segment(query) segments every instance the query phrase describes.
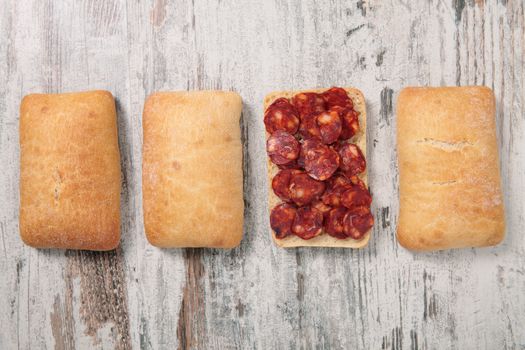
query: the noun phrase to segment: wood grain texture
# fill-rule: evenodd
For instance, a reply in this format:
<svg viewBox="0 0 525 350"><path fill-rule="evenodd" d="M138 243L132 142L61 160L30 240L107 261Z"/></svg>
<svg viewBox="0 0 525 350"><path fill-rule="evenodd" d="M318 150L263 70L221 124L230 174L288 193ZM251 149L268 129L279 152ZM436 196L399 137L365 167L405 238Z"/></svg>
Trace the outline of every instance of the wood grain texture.
<svg viewBox="0 0 525 350"><path fill-rule="evenodd" d="M4 281L0 285L0 349L108 349L112 348L159 349L284 349L288 348L439 349L525 349L525 203L525 22L523 1L431 0L427 1L371 0L341 2L276 0L267 1L173 0L125 1L83 0L79 1L3 0L0 21L0 184L0 269ZM484 84L494 89L497 102L497 124L507 221L507 237L499 247L415 254L400 248L395 239L398 181L395 146L395 101L402 86L427 85L459 85ZM369 247L359 251L339 249L278 249L267 234L268 217L262 98L270 91L321 87L330 85L357 86L367 98L369 183L374 196L373 210L377 221ZM56 92L107 88L116 96L122 164L122 248L110 254L37 250L24 246L18 236L18 108L21 97L28 92ZM144 237L141 196L141 116L145 96L155 90L214 89L236 90L243 98L242 130L244 151L245 238L235 250L160 250L149 245Z"/></svg>

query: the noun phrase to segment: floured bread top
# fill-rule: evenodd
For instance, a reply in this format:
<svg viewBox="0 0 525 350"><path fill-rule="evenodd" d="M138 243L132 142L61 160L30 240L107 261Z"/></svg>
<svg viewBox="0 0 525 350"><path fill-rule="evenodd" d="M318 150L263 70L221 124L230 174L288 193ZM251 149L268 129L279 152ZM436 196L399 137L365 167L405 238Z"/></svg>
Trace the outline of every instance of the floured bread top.
<svg viewBox="0 0 525 350"><path fill-rule="evenodd" d="M495 102L493 92L487 87L442 87L438 88L406 88L400 94L397 105L397 137L400 179L400 210L397 237L401 244L409 249L422 250L433 250L453 248L487 246L499 243L503 238L505 227L503 201L501 189L495 119Z"/></svg>

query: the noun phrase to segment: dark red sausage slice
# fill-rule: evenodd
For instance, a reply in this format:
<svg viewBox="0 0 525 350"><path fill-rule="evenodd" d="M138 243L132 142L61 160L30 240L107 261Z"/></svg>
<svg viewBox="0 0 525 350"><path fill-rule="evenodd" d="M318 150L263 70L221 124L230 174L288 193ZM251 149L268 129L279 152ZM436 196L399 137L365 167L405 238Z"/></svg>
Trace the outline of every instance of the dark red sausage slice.
<svg viewBox="0 0 525 350"><path fill-rule="evenodd" d="M277 107L290 110L291 111L297 112L292 103L286 98L282 97L277 99L267 108L273 107Z"/></svg>
<svg viewBox="0 0 525 350"><path fill-rule="evenodd" d="M323 217L322 213L318 210L314 208L307 206L298 209L292 227L292 232L302 239L306 240L311 239L318 235L322 232Z"/></svg>
<svg viewBox="0 0 525 350"><path fill-rule="evenodd" d="M367 187L365 183L357 176L351 176L349 179L353 185L356 185L365 190L367 190Z"/></svg>
<svg viewBox="0 0 525 350"><path fill-rule="evenodd" d="M347 108L336 106L329 110L338 112L342 122L342 130L339 138L342 140L346 140L354 136L359 130L359 113L351 108Z"/></svg>
<svg viewBox="0 0 525 350"><path fill-rule="evenodd" d="M292 175L298 173L303 173L299 170L291 169L285 169L278 172L274 177L272 181L272 188L275 194L282 200L287 202L291 201L289 188L290 182Z"/></svg>
<svg viewBox="0 0 525 350"><path fill-rule="evenodd" d="M341 160L340 165L341 170L349 177L354 176L360 174L364 172L366 168L366 161L361 151L357 145L349 143L341 144L337 149Z"/></svg>
<svg viewBox="0 0 525 350"><path fill-rule="evenodd" d="M293 136L286 132L281 130L278 130L269 137L267 141L267 152L272 162L278 165L287 164L297 159L299 155L300 147L299 143Z"/></svg>
<svg viewBox="0 0 525 350"><path fill-rule="evenodd" d="M331 177L333 173L338 169L340 160L337 152L327 146L316 140L307 140L303 142L302 149L304 159L305 169L311 177L317 180L323 181Z"/></svg>
<svg viewBox="0 0 525 350"><path fill-rule="evenodd" d="M338 172L332 176L327 182L328 188L332 188L341 187L351 188L352 184L353 183L351 179L347 178L342 172Z"/></svg>
<svg viewBox="0 0 525 350"><path fill-rule="evenodd" d="M298 159L297 159L291 162L290 163L277 165L279 169L283 170L284 169L295 169L297 170L303 167L298 164Z"/></svg>
<svg viewBox="0 0 525 350"><path fill-rule="evenodd" d="M371 213L370 208L371 207L365 206L358 206L348 210L356 215L364 216L365 215Z"/></svg>
<svg viewBox="0 0 525 350"><path fill-rule="evenodd" d="M338 207L342 205L341 200L342 195L346 189L344 188L330 188L325 191L325 192L322 197L322 199L323 203L332 207Z"/></svg>
<svg viewBox="0 0 525 350"><path fill-rule="evenodd" d="M264 121L265 126L268 133L272 134L278 130L283 130L291 134L295 134L297 132L300 122L300 120L297 112L287 99L279 98L270 105L265 112Z"/></svg>
<svg viewBox="0 0 525 350"><path fill-rule="evenodd" d="M337 87L333 87L326 91L321 94L326 103L328 110L335 106L348 107L352 108L353 104L347 93L344 89Z"/></svg>
<svg viewBox="0 0 525 350"><path fill-rule="evenodd" d="M371 213L366 210L361 211L348 211L343 220L344 232L347 236L357 240L362 239L369 229L373 227L374 219Z"/></svg>
<svg viewBox="0 0 525 350"><path fill-rule="evenodd" d="M317 148L322 147L326 147L318 140L308 139L310 140L304 140L301 144L301 148L299 160L300 159L302 158L302 161L305 162L307 156L311 156L310 157L314 155L315 154L311 152L317 152Z"/></svg>
<svg viewBox="0 0 525 350"><path fill-rule="evenodd" d="M372 198L369 192L366 188L363 188L358 185L354 185L351 189L346 190L341 196L341 204L347 208L352 209L358 207L369 207L372 201Z"/></svg>
<svg viewBox="0 0 525 350"><path fill-rule="evenodd" d="M347 236L344 232L344 227L343 222L344 218L347 213L347 209L343 207L340 207L330 210L325 220L324 227L326 232L331 236L341 239L347 238Z"/></svg>
<svg viewBox="0 0 525 350"><path fill-rule="evenodd" d="M321 200L317 199L312 202L311 207L312 207L320 211L323 215L324 218L332 208L328 205L324 204Z"/></svg>
<svg viewBox="0 0 525 350"><path fill-rule="evenodd" d="M323 182L312 179L309 175L303 172L295 173L291 176L289 186L289 191L291 200L299 206L303 206L310 203L315 199L319 198L325 190L325 185Z"/></svg>
<svg viewBox="0 0 525 350"><path fill-rule="evenodd" d="M331 144L337 141L340 136L342 129L342 124L341 119L338 112L334 111L329 111L318 114L316 118L320 133L321 141L326 144Z"/></svg>
<svg viewBox="0 0 525 350"><path fill-rule="evenodd" d="M299 114L302 120L304 116L314 113L316 114L326 110L326 106L325 101L321 95L316 93L310 92L304 93L299 93L292 97L292 103L295 107Z"/></svg>
<svg viewBox="0 0 525 350"><path fill-rule="evenodd" d="M323 203L332 207L338 207L342 205L341 200L342 194L347 190L352 188L352 184L350 180L340 173L338 173L330 178L327 182L327 187L322 197Z"/></svg>
<svg viewBox="0 0 525 350"><path fill-rule="evenodd" d="M284 203L273 208L270 215L270 222L271 228L275 231L276 238L281 239L291 234L292 234L291 228L295 218L297 210L295 206L290 204Z"/></svg>
<svg viewBox="0 0 525 350"><path fill-rule="evenodd" d="M307 140L310 139L321 139L321 132L319 127L317 123L317 113L312 113L302 117L299 129L299 133L303 139Z"/></svg>

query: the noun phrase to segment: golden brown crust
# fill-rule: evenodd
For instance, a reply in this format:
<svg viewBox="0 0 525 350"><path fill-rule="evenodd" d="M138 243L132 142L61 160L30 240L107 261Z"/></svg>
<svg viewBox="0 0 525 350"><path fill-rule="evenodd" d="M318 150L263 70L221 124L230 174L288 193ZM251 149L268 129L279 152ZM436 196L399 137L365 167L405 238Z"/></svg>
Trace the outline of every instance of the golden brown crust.
<svg viewBox="0 0 525 350"><path fill-rule="evenodd" d="M231 248L237 246L242 239L243 223L243 194L242 151L239 122L242 109L242 101L239 95L233 92L217 91L194 91L192 92L168 92L156 93L148 97L144 106L143 125L144 136L143 151L143 198L145 230L150 243L159 247L204 247Z"/></svg>
<svg viewBox="0 0 525 350"><path fill-rule="evenodd" d="M399 96L397 106L397 137L400 179L400 208L397 238L404 247L415 250L436 250L454 248L488 246L498 244L503 239L505 229L503 199L501 195L498 150L496 136L494 95L490 89L485 87L445 87L441 88L404 88Z"/></svg>
<svg viewBox="0 0 525 350"><path fill-rule="evenodd" d="M31 94L23 98L20 109L20 232L22 240L30 246L41 248L57 248L95 250L111 250L118 246L120 238L120 162L115 105L113 97L109 91L91 91L75 93L55 94Z"/></svg>
<svg viewBox="0 0 525 350"><path fill-rule="evenodd" d="M320 235L309 240L304 240L294 235L281 239L277 239L274 231L270 228L270 232L275 243L279 246L284 248L301 247L305 246L312 247L331 247L354 248L361 248L366 246L370 238L371 229L361 240L355 240L350 238L344 239L335 238L327 234L323 231ZM354 103L354 109L360 113L359 118L360 129L358 133L350 139L350 142L357 144L366 158L366 106L364 96L360 90L353 88L344 88ZM264 100L264 112L272 102L281 97L290 98L296 94L302 92L315 92L320 93L329 89L324 89L316 89L296 91L279 91L273 92L267 95ZM280 169L268 159L268 184L269 206L270 210L282 201L274 194L271 184L273 178ZM367 183L367 170L360 177L366 185ZM266 139L270 135L266 133Z"/></svg>

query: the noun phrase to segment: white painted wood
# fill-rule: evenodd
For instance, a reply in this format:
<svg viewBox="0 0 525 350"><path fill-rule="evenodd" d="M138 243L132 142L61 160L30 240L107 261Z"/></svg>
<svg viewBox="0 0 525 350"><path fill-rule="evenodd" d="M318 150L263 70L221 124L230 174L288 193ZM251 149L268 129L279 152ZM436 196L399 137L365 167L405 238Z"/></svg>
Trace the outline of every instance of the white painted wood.
<svg viewBox="0 0 525 350"><path fill-rule="evenodd" d="M494 1L432 0L424 2L384 1L335 2L327 1L288 1L152 0L148 1L88 0L78 1L2 0L0 15L0 258L0 349L140 348L147 349L196 348L243 348L484 349L525 348L525 209L525 30L523 1ZM395 240L398 186L395 146L395 101L402 86L484 84L494 89L497 99L497 120L508 229L505 241L499 247L415 254L400 248ZM281 250L273 245L267 232L266 171L261 99L272 90L333 86L355 85L365 93L368 108L369 168L376 224L370 246L364 250L314 249ZM18 236L18 106L24 93L84 90L99 88L110 89L117 99L123 172L122 247L114 253L82 253L31 249L23 245ZM141 116L144 98L155 90L212 89L237 90L244 100L242 129L245 149L245 237L240 247L231 251L208 250L160 250L149 245L144 237L141 196Z"/></svg>

